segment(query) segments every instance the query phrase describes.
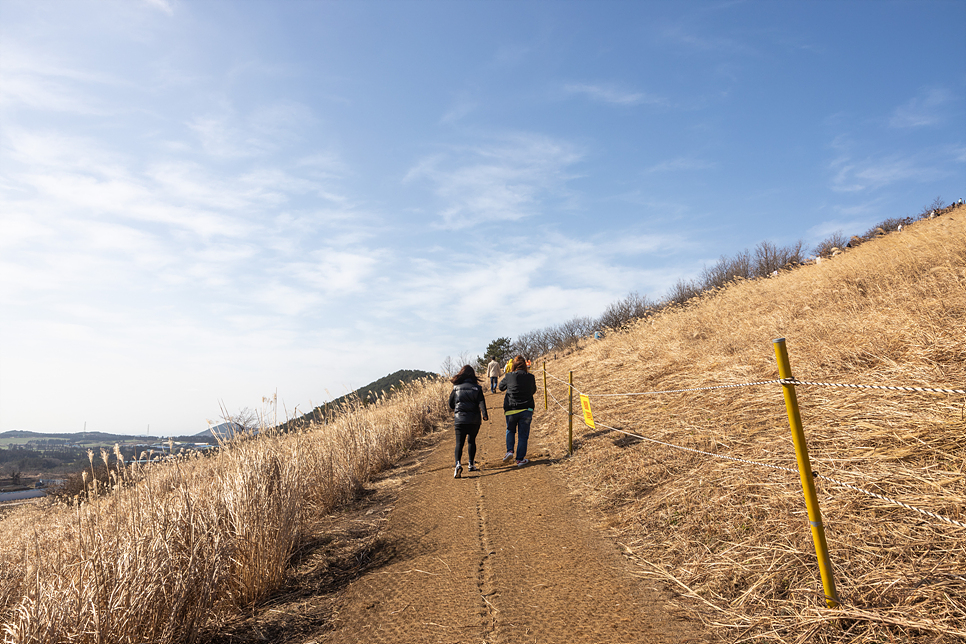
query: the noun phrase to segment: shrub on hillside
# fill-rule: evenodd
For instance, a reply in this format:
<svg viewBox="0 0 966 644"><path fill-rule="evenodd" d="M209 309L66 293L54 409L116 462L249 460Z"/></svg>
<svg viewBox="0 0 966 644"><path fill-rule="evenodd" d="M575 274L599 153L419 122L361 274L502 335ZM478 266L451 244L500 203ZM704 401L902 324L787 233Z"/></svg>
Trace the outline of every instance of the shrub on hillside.
<svg viewBox="0 0 966 644"><path fill-rule="evenodd" d="M930 204L924 206L918 217L920 219L928 217L932 212L944 209L946 206L946 202L941 196L937 196Z"/></svg>
<svg viewBox="0 0 966 644"><path fill-rule="evenodd" d="M607 329L619 330L626 327L635 320L645 317L657 308L657 304L649 300L646 296L642 296L635 292L631 292L624 298L609 305L598 320L597 327L602 330Z"/></svg>
<svg viewBox="0 0 966 644"><path fill-rule="evenodd" d="M765 277L791 264L801 264L804 260L804 241L800 240L789 246L778 246L766 241L761 242L755 249L754 258L753 275L757 277Z"/></svg>
<svg viewBox="0 0 966 644"><path fill-rule="evenodd" d="M754 264L750 252L746 250L731 257L722 256L711 268L704 268L699 279L700 283L707 288L721 288L736 278L749 279L754 276Z"/></svg>
<svg viewBox="0 0 966 644"><path fill-rule="evenodd" d="M672 286L662 302L665 305L677 305L682 304L701 294L702 290L701 286L697 281L681 279Z"/></svg>
<svg viewBox="0 0 966 644"><path fill-rule="evenodd" d="M818 257L826 257L830 256L834 249L844 249L849 241L842 231L836 231L831 235L816 246L812 253Z"/></svg>

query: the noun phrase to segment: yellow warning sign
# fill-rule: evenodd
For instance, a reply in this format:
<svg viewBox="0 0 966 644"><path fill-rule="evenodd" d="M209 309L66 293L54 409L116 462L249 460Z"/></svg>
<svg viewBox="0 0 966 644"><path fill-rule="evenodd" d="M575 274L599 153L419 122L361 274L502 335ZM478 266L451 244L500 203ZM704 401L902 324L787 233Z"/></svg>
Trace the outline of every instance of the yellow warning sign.
<svg viewBox="0 0 966 644"><path fill-rule="evenodd" d="M590 404L589 397L584 394L580 394L580 400L585 422L590 428L595 429L595 426Z"/></svg>

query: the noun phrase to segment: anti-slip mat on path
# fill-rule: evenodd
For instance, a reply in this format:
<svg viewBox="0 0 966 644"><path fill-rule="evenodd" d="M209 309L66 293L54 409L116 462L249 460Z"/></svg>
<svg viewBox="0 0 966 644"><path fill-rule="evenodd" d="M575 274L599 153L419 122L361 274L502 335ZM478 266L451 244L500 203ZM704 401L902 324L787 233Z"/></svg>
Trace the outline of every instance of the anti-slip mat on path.
<svg viewBox="0 0 966 644"><path fill-rule="evenodd" d="M615 545L592 527L591 520L573 504L551 461L531 437L530 465L503 464L505 426L501 409L502 395L487 395L491 419L483 424L478 439L481 472L467 472L465 449L463 478L453 479L453 439L451 430L413 470L379 536L393 555L387 563L362 575L343 590L330 630L316 641L347 643L532 643L603 644L709 642L699 625L684 621L668 612L666 591L636 576Z"/></svg>

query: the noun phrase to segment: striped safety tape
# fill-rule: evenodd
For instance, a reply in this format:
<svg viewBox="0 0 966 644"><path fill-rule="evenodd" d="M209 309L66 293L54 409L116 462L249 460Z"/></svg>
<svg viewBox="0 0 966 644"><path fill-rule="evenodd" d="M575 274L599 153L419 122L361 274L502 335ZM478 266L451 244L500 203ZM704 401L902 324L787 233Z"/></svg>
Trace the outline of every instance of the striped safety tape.
<svg viewBox="0 0 966 644"><path fill-rule="evenodd" d="M847 388L904 391L959 394L966 394L966 390L962 389L951 389L924 387L896 386L874 385L864 385L833 383L803 381L793 378L776 381L784 385L806 385Z"/></svg>
<svg viewBox="0 0 966 644"><path fill-rule="evenodd" d="M731 461L792 473L798 475L800 470L792 468L739 458L676 445L623 430L607 425L598 421L595 425L629 436L653 443L679 450ZM966 523L926 510L899 501L832 478L821 474L813 473L814 477L867 495L959 527L966 528Z"/></svg>
<svg viewBox="0 0 966 644"><path fill-rule="evenodd" d="M819 474L814 474L815 478L821 479L829 482L867 495L887 502L919 513L960 527L966 528L966 523L961 522L927 510L922 509L853 485Z"/></svg>

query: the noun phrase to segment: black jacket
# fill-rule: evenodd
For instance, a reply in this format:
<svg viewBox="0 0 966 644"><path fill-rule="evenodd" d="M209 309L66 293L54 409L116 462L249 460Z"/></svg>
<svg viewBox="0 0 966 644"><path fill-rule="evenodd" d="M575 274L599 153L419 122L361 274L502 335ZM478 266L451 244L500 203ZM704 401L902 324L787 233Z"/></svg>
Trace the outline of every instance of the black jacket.
<svg viewBox="0 0 966 644"><path fill-rule="evenodd" d="M504 401L503 407L505 411L535 409L534 396L537 390L535 377L529 373L521 371L514 371L504 376L499 385L499 391L507 391Z"/></svg>
<svg viewBox="0 0 966 644"><path fill-rule="evenodd" d="M455 412L454 424L481 424L483 420L488 420L484 393L482 388L477 382L470 380L455 384L449 398L449 408Z"/></svg>

